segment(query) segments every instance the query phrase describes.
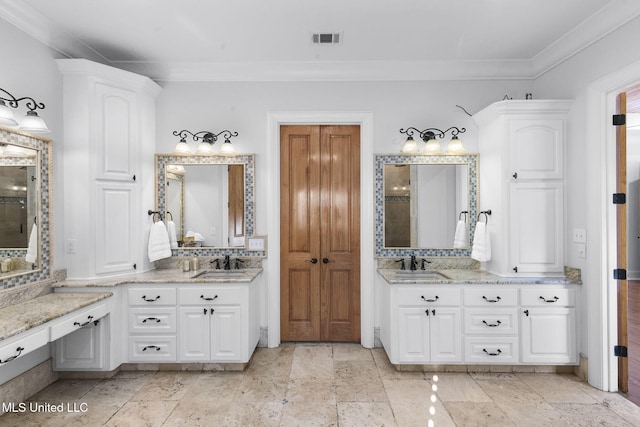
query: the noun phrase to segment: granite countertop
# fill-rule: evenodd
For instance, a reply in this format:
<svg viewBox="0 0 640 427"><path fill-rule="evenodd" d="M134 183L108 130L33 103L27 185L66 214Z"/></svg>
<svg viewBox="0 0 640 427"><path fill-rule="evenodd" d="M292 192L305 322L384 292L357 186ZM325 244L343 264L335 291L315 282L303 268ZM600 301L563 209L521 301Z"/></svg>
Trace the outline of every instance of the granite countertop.
<svg viewBox="0 0 640 427"><path fill-rule="evenodd" d="M262 268L248 268L237 270L214 270L204 269L196 271L184 272L178 269L157 269L142 273L103 278L82 280L65 280L57 282L52 285L53 288L108 287L113 287L128 284L137 284L142 285L146 284L175 283L203 284L210 283L250 283L262 272ZM203 277L193 277L205 273ZM205 274L210 271L209 275Z"/></svg>
<svg viewBox="0 0 640 427"><path fill-rule="evenodd" d="M496 284L581 284L581 280L570 276L562 277L502 277L482 270L474 269L449 269L427 270L430 272L435 272L434 277L425 277L425 271L417 270L414 272L408 270L388 269L381 268L377 270L382 277L390 284Z"/></svg>
<svg viewBox="0 0 640 427"><path fill-rule="evenodd" d="M109 292L105 293L52 293L35 298L28 301L0 309L0 340L4 340L55 319L63 316L78 309L88 306L98 301L111 297L112 293Z"/></svg>

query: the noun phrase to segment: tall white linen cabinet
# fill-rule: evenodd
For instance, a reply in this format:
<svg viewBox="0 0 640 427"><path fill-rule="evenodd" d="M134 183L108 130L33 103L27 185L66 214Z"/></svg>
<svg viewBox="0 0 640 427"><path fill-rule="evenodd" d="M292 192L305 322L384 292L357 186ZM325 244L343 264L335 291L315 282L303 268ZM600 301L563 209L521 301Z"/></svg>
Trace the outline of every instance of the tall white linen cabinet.
<svg viewBox="0 0 640 427"><path fill-rule="evenodd" d="M89 278L115 274L131 273L151 269L145 251L150 222L147 212L154 204L155 101L162 88L147 77L82 59L62 59L56 61L63 75L64 156L61 162L64 172L64 248L67 271L69 278Z"/></svg>
<svg viewBox="0 0 640 427"><path fill-rule="evenodd" d="M531 277L564 276L564 157L567 114L572 102L568 100L506 100L492 104L474 115L473 119L479 127L480 177L481 210L490 209L492 213L487 220L491 235L492 259L482 265L486 270L502 276Z"/></svg>

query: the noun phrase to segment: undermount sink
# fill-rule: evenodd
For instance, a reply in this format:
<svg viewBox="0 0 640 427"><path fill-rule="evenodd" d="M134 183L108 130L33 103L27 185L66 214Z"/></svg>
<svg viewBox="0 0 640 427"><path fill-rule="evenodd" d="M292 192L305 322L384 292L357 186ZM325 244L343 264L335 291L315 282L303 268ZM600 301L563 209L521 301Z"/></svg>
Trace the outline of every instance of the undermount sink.
<svg viewBox="0 0 640 427"><path fill-rule="evenodd" d="M245 277L245 270L229 270L217 269L215 270L204 270L191 277L194 278L200 278L204 279L209 278L232 277Z"/></svg>
<svg viewBox="0 0 640 427"><path fill-rule="evenodd" d="M428 279L434 280L451 279L443 273L437 271L429 270L398 270L395 275L405 278Z"/></svg>

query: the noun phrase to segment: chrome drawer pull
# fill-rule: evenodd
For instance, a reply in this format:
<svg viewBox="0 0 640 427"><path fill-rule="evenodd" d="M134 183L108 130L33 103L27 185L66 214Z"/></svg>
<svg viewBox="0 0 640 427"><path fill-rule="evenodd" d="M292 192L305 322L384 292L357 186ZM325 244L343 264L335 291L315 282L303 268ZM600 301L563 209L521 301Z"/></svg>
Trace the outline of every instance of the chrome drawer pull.
<svg viewBox="0 0 640 427"><path fill-rule="evenodd" d="M145 318L142 322L143 323L147 323L145 322L155 320L157 324L158 323L162 322L161 321L161 319L153 317L147 317L149 318Z"/></svg>
<svg viewBox="0 0 640 427"><path fill-rule="evenodd" d="M555 296L551 299L548 300L546 299L542 296L541 296L538 298L547 303L553 303L558 301L559 299L559 297Z"/></svg>
<svg viewBox="0 0 640 427"><path fill-rule="evenodd" d="M486 349L483 349L483 352L490 356L498 356L503 352L499 349L497 349L497 352L493 353L488 352Z"/></svg>
<svg viewBox="0 0 640 427"><path fill-rule="evenodd" d="M6 359L4 361L0 360L0 364L4 364L12 361L19 357L24 349L23 347L17 347L16 351L17 353L17 354Z"/></svg>
<svg viewBox="0 0 640 427"><path fill-rule="evenodd" d="M501 321L499 320L496 321L496 323L492 324L487 323L484 319L483 322L486 326L491 327L496 327L500 325L501 323Z"/></svg>
<svg viewBox="0 0 640 427"><path fill-rule="evenodd" d="M146 351L148 349L156 349L154 350L159 351L162 349L158 346L154 345L149 345L151 346L145 346L142 350L142 351Z"/></svg>
<svg viewBox="0 0 640 427"><path fill-rule="evenodd" d="M490 303L496 303L500 301L501 299L501 297L497 296L496 299L489 299L485 296L482 296L482 298L486 301Z"/></svg>
<svg viewBox="0 0 640 427"><path fill-rule="evenodd" d="M439 297L437 296L435 296L435 299L428 299L423 296L421 296L422 299L427 302L435 302L439 300Z"/></svg>
<svg viewBox="0 0 640 427"><path fill-rule="evenodd" d="M204 295L201 295L200 298L207 301L212 301L218 298L218 295L216 295L212 298L208 297L204 297Z"/></svg>
<svg viewBox="0 0 640 427"><path fill-rule="evenodd" d="M143 294L142 299L147 302L152 302L157 301L160 297L160 296L159 294L156 298L152 299L147 299L145 294L144 296Z"/></svg>

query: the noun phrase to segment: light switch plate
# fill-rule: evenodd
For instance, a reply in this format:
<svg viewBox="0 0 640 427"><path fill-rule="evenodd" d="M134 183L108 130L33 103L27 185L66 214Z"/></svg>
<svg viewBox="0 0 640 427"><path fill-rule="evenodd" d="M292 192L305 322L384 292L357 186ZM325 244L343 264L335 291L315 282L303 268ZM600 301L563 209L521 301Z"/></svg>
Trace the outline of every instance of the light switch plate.
<svg viewBox="0 0 640 427"><path fill-rule="evenodd" d="M580 258L586 258L586 245L583 243L579 243L576 245L577 255Z"/></svg>
<svg viewBox="0 0 640 427"><path fill-rule="evenodd" d="M247 244L246 249L249 251L265 251L266 249L266 236L252 236L247 238Z"/></svg>
<svg viewBox="0 0 640 427"><path fill-rule="evenodd" d="M584 229L574 228L573 231L573 241L576 243L586 243L586 230Z"/></svg>

